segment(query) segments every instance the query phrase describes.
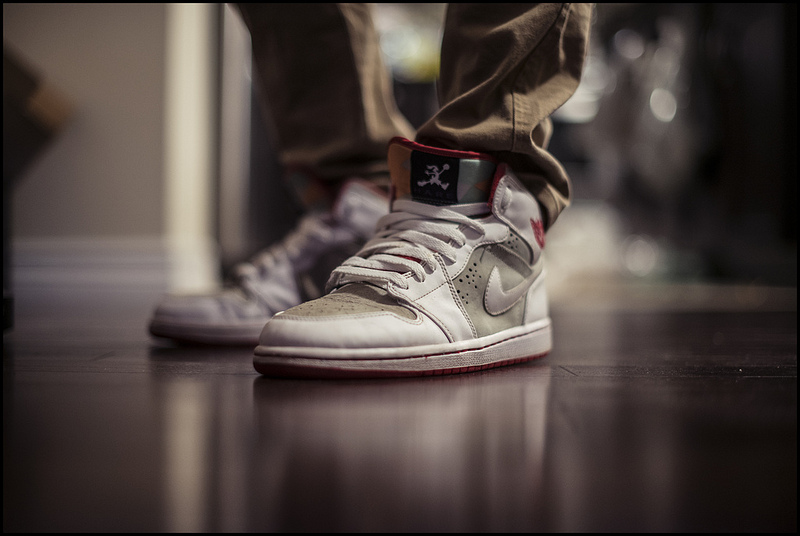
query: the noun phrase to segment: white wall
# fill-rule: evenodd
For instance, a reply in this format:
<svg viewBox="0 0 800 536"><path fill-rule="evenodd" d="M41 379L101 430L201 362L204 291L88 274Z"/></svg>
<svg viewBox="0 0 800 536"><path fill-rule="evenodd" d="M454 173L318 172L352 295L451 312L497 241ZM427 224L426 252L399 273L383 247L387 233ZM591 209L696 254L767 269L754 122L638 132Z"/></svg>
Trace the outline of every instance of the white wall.
<svg viewBox="0 0 800 536"><path fill-rule="evenodd" d="M75 4L3 3L4 43L13 47L50 84L62 91L72 105L75 113L65 129L17 182L13 192L12 246L15 280L48 284L56 272L73 271L78 280L89 277L96 266L105 264L105 276L116 269L122 277L135 274L173 289L205 286L216 278L212 190L215 179L214 133L216 22L219 4Z"/></svg>

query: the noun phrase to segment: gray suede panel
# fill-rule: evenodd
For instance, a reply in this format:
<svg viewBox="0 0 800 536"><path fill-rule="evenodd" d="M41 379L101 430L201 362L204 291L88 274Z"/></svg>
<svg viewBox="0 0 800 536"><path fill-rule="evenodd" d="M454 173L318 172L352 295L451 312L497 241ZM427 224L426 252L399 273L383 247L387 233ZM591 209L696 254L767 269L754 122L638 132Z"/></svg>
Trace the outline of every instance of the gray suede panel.
<svg viewBox="0 0 800 536"><path fill-rule="evenodd" d="M501 279L505 287L509 288L522 282L532 271L529 263L519 256L519 252L530 255L530 248L516 236L512 239L503 243L479 247L473 252L465 268L453 281L456 292L476 331L477 336L484 336L517 326L522 324L526 299L522 299L506 312L496 316L490 315L486 310L484 303L484 294L491 271L496 266L500 273ZM520 248L520 242L526 247Z"/></svg>
<svg viewBox="0 0 800 536"><path fill-rule="evenodd" d="M407 308L402 306L384 290L369 284L352 283L337 291L317 299L288 309L285 313L287 315L305 317L327 317L384 312L392 313L400 317L413 320L417 317L414 312Z"/></svg>
<svg viewBox="0 0 800 536"><path fill-rule="evenodd" d="M509 237L502 245L515 253L529 264L533 262L533 252L531 248L525 240L512 231Z"/></svg>

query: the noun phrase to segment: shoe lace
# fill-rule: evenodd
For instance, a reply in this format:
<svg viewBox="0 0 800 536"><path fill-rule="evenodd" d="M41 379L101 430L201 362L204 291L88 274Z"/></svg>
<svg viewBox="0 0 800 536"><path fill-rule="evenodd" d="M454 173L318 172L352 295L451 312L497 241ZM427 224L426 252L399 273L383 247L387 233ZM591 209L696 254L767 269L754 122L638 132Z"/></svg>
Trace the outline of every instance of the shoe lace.
<svg viewBox="0 0 800 536"><path fill-rule="evenodd" d="M254 279L262 279L268 277L272 268L277 264L286 260L294 262L301 258L316 243L328 243L333 236L334 230L329 222L330 216L326 214L311 213L303 217L297 226L280 241L261 251L248 261L236 265L234 269L234 277L239 281Z"/></svg>
<svg viewBox="0 0 800 536"><path fill-rule="evenodd" d="M430 273L434 271L437 265L436 257L437 253L449 263L455 262L458 248L464 246L467 240L465 233L467 227L485 236L484 226L477 220L451 209L429 205L407 200L398 200L394 202L393 211L378 221L376 234L356 255L350 258L332 272L326 291L350 282L369 282L384 287L389 281L403 289L408 289L409 276L420 282Z"/></svg>

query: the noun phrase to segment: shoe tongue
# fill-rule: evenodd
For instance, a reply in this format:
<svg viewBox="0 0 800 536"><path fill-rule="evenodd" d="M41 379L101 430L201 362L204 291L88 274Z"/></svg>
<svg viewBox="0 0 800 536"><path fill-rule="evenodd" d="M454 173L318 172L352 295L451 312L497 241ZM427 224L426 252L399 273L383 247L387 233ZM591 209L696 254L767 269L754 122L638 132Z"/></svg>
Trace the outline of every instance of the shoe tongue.
<svg viewBox="0 0 800 536"><path fill-rule="evenodd" d="M479 203L489 203L493 179L497 164L489 155L477 153L436 148L427 146L401 138L394 138L389 146L388 157L393 193L392 199L406 199L437 206L448 206L454 209L456 205Z"/></svg>

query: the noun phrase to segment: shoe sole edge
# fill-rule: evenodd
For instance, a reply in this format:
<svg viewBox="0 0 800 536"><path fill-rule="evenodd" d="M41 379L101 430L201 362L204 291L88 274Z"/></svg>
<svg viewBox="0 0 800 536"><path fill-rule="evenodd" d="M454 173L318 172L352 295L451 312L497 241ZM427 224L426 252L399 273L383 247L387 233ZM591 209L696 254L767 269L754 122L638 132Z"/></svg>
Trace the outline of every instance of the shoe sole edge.
<svg viewBox="0 0 800 536"><path fill-rule="evenodd" d="M258 345L260 333L265 322L247 327L239 327L235 329L221 328L215 326L183 325L168 324L153 322L149 325L148 330L151 336L187 343L226 346L249 346L254 347Z"/></svg>
<svg viewBox="0 0 800 536"><path fill-rule="evenodd" d="M365 378L445 375L482 370L521 363L544 357L552 348L552 331L550 320L546 319L535 324L533 329L521 332L513 329L508 337L497 339L497 335L473 340L472 345L454 350L452 344L418 348L412 347L395 350L406 355L382 356L380 350L359 349L349 351L359 357L341 357L347 350L336 349L284 348L257 347L253 361L255 370L263 375L277 377L329 378ZM326 353L334 352L338 357L321 357ZM370 358L370 352L380 356Z"/></svg>

